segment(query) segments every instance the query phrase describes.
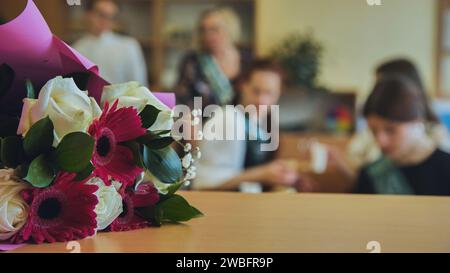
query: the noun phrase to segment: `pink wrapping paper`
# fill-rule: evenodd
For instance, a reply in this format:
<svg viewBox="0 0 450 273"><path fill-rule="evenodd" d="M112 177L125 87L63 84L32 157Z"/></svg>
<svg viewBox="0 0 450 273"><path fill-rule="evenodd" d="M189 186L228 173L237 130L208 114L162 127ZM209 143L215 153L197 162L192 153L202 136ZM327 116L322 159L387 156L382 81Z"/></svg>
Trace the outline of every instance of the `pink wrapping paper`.
<svg viewBox="0 0 450 273"><path fill-rule="evenodd" d="M26 7L18 17L11 21L0 26L0 64L5 63L12 67L16 74L15 80L11 89L5 97L1 98L0 103L0 112L7 113L19 113L22 106L21 100L27 95L24 86L25 79L31 79L38 91L49 80L59 75L65 75L78 72L90 72L91 76L88 85L89 94L99 102L103 88L108 83L100 77L98 67L86 58L73 49L52 33L40 12L32 0L28 0ZM155 93L156 96L164 103L172 109L175 104L175 98L174 94L166 93Z"/></svg>
<svg viewBox="0 0 450 273"><path fill-rule="evenodd" d="M31 79L38 91L48 80L57 76L70 74L77 72L90 72L91 76L88 85L88 89L91 96L100 102L101 94L103 87L109 83L100 77L98 67L89 60L80 54L52 33L40 12L32 0L28 0L26 7L18 17L11 21L0 26L0 64L6 63L15 70L16 77L12 87L9 91L6 96L1 98L0 103L0 113L19 114L22 107L22 99L27 95L24 86L25 79ZM175 95L172 93L153 93L165 104L172 109L175 105ZM14 250L24 246L24 244L4 244L0 243L0 252Z"/></svg>

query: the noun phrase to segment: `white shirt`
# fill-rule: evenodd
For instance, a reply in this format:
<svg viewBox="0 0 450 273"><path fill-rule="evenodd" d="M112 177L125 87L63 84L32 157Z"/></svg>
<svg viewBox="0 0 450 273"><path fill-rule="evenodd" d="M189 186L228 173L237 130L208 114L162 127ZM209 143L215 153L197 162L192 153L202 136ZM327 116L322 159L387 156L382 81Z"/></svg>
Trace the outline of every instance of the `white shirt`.
<svg viewBox="0 0 450 273"><path fill-rule="evenodd" d="M98 37L93 35L87 35L72 45L75 49L94 63L99 66L100 74L104 79L113 84L129 82L130 81L136 81L144 85L148 86L147 71L144 55L138 42L134 38L128 37L111 32L106 32Z"/></svg>
<svg viewBox="0 0 450 273"><path fill-rule="evenodd" d="M228 180L238 175L245 170L245 160L247 148L247 144L246 140L207 140L205 139L199 142L199 147L202 154L201 158L197 163L197 177L192 185L195 190L209 189L217 187L221 185ZM224 124L224 131L230 130L235 127L236 132L245 132L245 115L240 111L225 111L223 106L222 111L217 112L205 125L205 129L209 124ZM240 191L253 193L262 192L262 187L259 181L249 181L241 183L240 187ZM250 134L254 136L254 130L249 130ZM205 137L206 132L204 131Z"/></svg>

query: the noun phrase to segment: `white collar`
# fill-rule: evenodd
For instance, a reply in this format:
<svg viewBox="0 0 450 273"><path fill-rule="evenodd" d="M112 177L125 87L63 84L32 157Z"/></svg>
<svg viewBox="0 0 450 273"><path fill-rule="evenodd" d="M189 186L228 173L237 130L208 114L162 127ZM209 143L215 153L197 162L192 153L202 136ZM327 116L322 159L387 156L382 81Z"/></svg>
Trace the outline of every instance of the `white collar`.
<svg viewBox="0 0 450 273"><path fill-rule="evenodd" d="M115 33L111 31L106 31L108 32L104 32L98 36L92 34L88 34L88 39L100 42L107 42L113 40L116 36L116 34Z"/></svg>

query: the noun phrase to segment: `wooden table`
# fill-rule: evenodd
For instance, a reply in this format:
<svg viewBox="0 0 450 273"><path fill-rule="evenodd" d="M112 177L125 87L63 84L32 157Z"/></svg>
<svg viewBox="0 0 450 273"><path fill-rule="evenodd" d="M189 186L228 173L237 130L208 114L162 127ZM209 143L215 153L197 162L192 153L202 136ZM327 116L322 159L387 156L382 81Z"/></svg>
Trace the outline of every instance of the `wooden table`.
<svg viewBox="0 0 450 273"><path fill-rule="evenodd" d="M450 198L438 197L408 197L312 194L284 194L276 193L255 195L234 193L212 193L186 192L182 194L188 198L192 204L202 210L207 216L182 225L166 225L161 228L151 228L143 230L120 233L100 233L96 237L80 241L82 252L252 252L369 252L366 248L369 241L379 241L382 252L450 252ZM23 247L15 252L69 252L63 243L43 245L31 245Z"/></svg>

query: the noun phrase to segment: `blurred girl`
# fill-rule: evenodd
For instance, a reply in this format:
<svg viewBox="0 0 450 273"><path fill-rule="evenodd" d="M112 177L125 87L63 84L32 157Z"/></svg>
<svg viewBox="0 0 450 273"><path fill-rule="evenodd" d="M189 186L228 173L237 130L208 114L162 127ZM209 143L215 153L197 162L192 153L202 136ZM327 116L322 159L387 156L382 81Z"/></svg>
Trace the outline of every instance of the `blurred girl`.
<svg viewBox="0 0 450 273"><path fill-rule="evenodd" d="M440 148L446 151L450 151L450 147L449 138L447 130L439 121L436 115L431 108L431 104L425 91L422 80L417 68L411 61L404 59L397 59L385 63L379 66L376 71L376 80L380 80L384 77L388 77L391 75L402 75L408 78L416 84L420 90L420 94L425 106L425 126L427 132ZM381 153L368 130L365 130L355 136L350 145L349 152L349 156L355 165L360 166L373 161L379 157Z"/></svg>
<svg viewBox="0 0 450 273"><path fill-rule="evenodd" d="M381 157L375 161L363 167L357 180L355 193L397 194L440 195L450 195L450 155L438 148L437 144L426 130L427 114L427 103L424 99L422 91L418 83L404 76L395 75L383 77L379 80L364 106L364 115L378 147L381 152Z"/></svg>
<svg viewBox="0 0 450 273"><path fill-rule="evenodd" d="M424 122L425 131L437 146L446 152L450 152L450 138L447 129L441 124L431 107L430 101L425 91L423 83L418 70L412 62L406 59L394 59L380 65L376 70L375 77L376 81L395 75L399 75L407 78L417 86L420 97L424 104L425 111ZM379 159L382 153L368 128L357 133L352 139L348 147L347 154L343 155L337 150L329 147L331 163L335 164L351 181L356 180L357 170L363 166Z"/></svg>

